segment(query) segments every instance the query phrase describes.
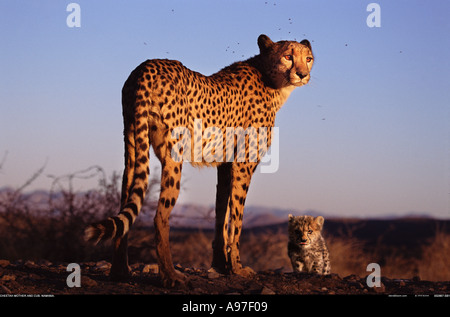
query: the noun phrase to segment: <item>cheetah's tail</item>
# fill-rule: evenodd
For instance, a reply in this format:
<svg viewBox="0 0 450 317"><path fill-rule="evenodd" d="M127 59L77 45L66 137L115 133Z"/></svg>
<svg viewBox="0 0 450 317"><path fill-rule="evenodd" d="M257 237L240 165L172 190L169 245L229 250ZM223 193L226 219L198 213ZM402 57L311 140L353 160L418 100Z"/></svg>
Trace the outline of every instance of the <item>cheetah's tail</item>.
<svg viewBox="0 0 450 317"><path fill-rule="evenodd" d="M103 241L120 238L127 234L139 214L143 204L146 191L148 186L149 168L149 149L151 145L149 137L149 129L147 120L141 120L138 118L145 118L148 111L148 103L137 101L144 100L143 92L138 89L139 78L143 75L144 62L131 73L122 90L122 102L124 109L124 124L125 128L124 132L125 150L125 167L122 184L122 189L121 208L119 214L108 218L101 222L95 223L86 228L84 238L86 240L96 244Z"/></svg>
<svg viewBox="0 0 450 317"><path fill-rule="evenodd" d="M127 234L133 224L138 216L142 206L148 184L149 169L148 166L148 155L147 158L147 163L142 166L131 168L126 168L124 174L128 173L128 177L124 177L123 181L125 184L122 189L123 193L130 192L128 199L124 198L125 203L122 202L121 211L115 216L109 217L103 221L92 224L85 229L84 236L85 241L92 242L96 244L101 241L105 241L120 238ZM132 185L128 184L128 179L132 178ZM145 172L139 172L142 168ZM142 156L139 161L143 161Z"/></svg>
<svg viewBox="0 0 450 317"><path fill-rule="evenodd" d="M121 207L121 210L118 215L110 217L100 222L92 224L85 229L84 236L85 241L97 244L101 241L105 241L120 238L127 234L137 217L142 206L142 201L143 203L147 183L145 183L143 188L136 188L136 186L132 186L130 197L125 206ZM147 173L144 174L148 177Z"/></svg>
<svg viewBox="0 0 450 317"><path fill-rule="evenodd" d="M147 150L136 160L130 160L138 163L127 165L124 174L122 193L122 200L121 209L118 215L110 217L103 221L92 224L85 229L84 236L85 240L96 244L102 241L110 240L120 238L126 235L138 216L143 204L148 183L149 171L149 154ZM125 194L129 192L129 196Z"/></svg>
<svg viewBox="0 0 450 317"><path fill-rule="evenodd" d="M92 224L85 229L84 236L85 241L90 242L97 244L101 241L105 241L121 237L125 235L129 231L129 227L131 224L128 220L124 221L121 218L121 214L117 215L119 216L110 217L103 221L96 223ZM125 229L125 224L130 224L126 226L127 228Z"/></svg>
<svg viewBox="0 0 450 317"><path fill-rule="evenodd" d="M120 208L121 210L118 215L109 217L103 221L92 224L85 229L84 236L85 241L92 242L96 244L101 241L105 241L120 238L127 234L138 215L144 199L147 182L142 183L143 188L136 185L136 179L132 188L130 196L126 204ZM148 177L147 173L144 174Z"/></svg>

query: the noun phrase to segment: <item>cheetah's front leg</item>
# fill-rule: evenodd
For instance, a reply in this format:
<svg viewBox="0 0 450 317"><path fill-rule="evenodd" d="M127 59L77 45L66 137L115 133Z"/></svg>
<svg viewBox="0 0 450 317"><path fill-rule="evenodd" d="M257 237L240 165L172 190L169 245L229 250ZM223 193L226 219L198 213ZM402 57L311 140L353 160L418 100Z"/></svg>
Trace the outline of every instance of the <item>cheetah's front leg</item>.
<svg viewBox="0 0 450 317"><path fill-rule="evenodd" d="M245 202L252 175L257 166L257 163L234 163L232 166L232 174L230 200L230 219L231 217L230 225L228 246L229 244L229 262L230 268L233 273L247 277L256 273L249 267L243 267L240 260L239 249L240 246L239 241L242 230L242 224Z"/></svg>

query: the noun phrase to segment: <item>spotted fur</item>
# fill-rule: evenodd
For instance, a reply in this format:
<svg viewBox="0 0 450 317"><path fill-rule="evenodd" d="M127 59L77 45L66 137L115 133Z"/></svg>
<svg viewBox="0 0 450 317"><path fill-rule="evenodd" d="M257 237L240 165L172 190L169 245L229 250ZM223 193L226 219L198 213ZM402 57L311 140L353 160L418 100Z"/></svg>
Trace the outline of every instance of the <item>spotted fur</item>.
<svg viewBox="0 0 450 317"><path fill-rule="evenodd" d="M255 128L266 127L268 147L271 140L271 129L274 125L275 115L294 88L304 85L309 81L313 58L310 44L306 39L299 43L294 41L273 42L264 34L258 38L260 54L241 62L237 62L210 76L206 76L190 70L176 60L147 60L132 71L122 90L125 151L125 167L123 175L121 206L119 214L86 228L86 240L97 242L110 239L114 239L114 254L110 276L120 278L129 275L127 256L127 235L142 206L148 183L149 171L149 150L151 146L162 165L160 196L154 220L156 247L161 276L165 285L170 286L183 281L183 276L173 268L169 245L169 215L176 202L180 189L182 162L179 157L189 158L192 164L200 166L211 165L218 167L218 179L216 203L216 233L213 245L213 268L218 271L245 275L251 273L251 269L243 268L239 258L239 239L241 232L244 205L251 178L263 153L258 153L258 157L249 157L249 134L245 135L245 159L236 157L240 149L234 144L234 160L220 159L210 162L203 159L195 161L193 156L183 157L182 150L187 148L189 140L173 134L177 127L186 127L191 132L193 153L209 151L216 156L220 140L211 136L200 143L201 148L195 148L195 128L213 133L218 129L225 132L227 127ZM174 156L175 146L179 154ZM224 133L223 148L226 143Z"/></svg>
<svg viewBox="0 0 450 317"><path fill-rule="evenodd" d="M320 275L326 275L330 274L331 265L329 259L329 252L326 244L321 232L323 227L324 219L322 216L315 217L309 216L299 216L295 217L289 214L289 222L288 229L289 235L288 252L294 272L301 272L316 273Z"/></svg>

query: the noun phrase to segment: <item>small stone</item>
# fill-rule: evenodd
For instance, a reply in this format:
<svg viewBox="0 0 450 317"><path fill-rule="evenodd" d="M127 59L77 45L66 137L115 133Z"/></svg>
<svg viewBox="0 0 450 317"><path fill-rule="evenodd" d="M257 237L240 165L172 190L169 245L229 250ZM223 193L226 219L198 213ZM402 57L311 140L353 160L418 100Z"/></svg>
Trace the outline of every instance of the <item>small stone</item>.
<svg viewBox="0 0 450 317"><path fill-rule="evenodd" d="M8 260L0 260L0 267L5 267L9 265L10 265L10 261Z"/></svg>
<svg viewBox="0 0 450 317"><path fill-rule="evenodd" d="M274 295L277 293L275 292L271 289L265 286L264 286L261 292L261 295Z"/></svg>
<svg viewBox="0 0 450 317"><path fill-rule="evenodd" d="M182 265L178 263L177 265L176 263L175 267L174 265L175 269L182 270L183 270L183 269Z"/></svg>
<svg viewBox="0 0 450 317"><path fill-rule="evenodd" d="M96 268L104 270L110 269L112 265L108 262L103 260L101 261L96 262Z"/></svg>
<svg viewBox="0 0 450 317"><path fill-rule="evenodd" d="M159 273L159 268L158 264L147 264L143 267L142 272L143 273L152 273L156 274Z"/></svg>
<svg viewBox="0 0 450 317"><path fill-rule="evenodd" d="M208 278L211 279L215 279L220 277L220 273L219 273L215 271L212 271L208 273Z"/></svg>
<svg viewBox="0 0 450 317"><path fill-rule="evenodd" d="M86 276L81 276L81 286L88 287L95 287L99 284L96 281Z"/></svg>
<svg viewBox="0 0 450 317"><path fill-rule="evenodd" d="M5 274L7 275L3 275L1 279L3 281L14 281L16 280L16 276L15 275Z"/></svg>

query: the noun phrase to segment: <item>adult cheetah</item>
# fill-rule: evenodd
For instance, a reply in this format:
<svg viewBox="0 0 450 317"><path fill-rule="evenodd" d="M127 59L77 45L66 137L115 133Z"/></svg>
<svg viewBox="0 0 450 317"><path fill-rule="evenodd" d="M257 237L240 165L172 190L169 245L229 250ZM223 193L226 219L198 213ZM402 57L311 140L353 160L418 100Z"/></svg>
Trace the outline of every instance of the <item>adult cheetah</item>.
<svg viewBox="0 0 450 317"><path fill-rule="evenodd" d="M156 248L161 277L165 286L173 286L184 281L184 275L174 269L169 244L169 215L175 204L180 190L180 182L183 159L193 164L218 166L218 179L216 201L216 218L212 268L223 273L234 273L246 276L253 273L251 269L240 264L239 243L245 201L251 178L264 152L260 151L256 155L250 155L250 147L255 145L250 133L245 133L245 142L233 142L231 154L218 148L219 144L225 150L230 144L226 142L231 132L231 140L235 141L238 135L232 128L244 130L266 128L267 133L259 138L271 145L271 130L274 125L275 115L295 88L308 83L313 62L311 46L309 40L273 42L267 35L259 35L258 40L259 54L247 60L235 63L208 77L188 69L178 61L157 59L145 61L132 71L122 90L125 151L125 166L123 177L120 212L115 216L90 226L85 230L85 238L96 243L113 238L114 252L110 276L115 279L121 279L130 275L127 253L127 241L128 233L142 206L148 184L149 172L149 150L151 146L162 165L160 196L154 220ZM207 147L210 154L214 154L215 160L195 159L193 154L186 152L192 148L194 153L204 153ZM173 132L183 126L193 138L188 138ZM194 134L202 131L200 139Z"/></svg>

